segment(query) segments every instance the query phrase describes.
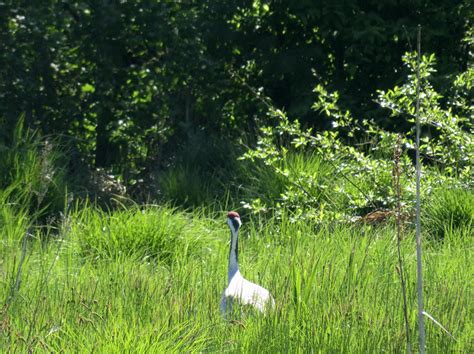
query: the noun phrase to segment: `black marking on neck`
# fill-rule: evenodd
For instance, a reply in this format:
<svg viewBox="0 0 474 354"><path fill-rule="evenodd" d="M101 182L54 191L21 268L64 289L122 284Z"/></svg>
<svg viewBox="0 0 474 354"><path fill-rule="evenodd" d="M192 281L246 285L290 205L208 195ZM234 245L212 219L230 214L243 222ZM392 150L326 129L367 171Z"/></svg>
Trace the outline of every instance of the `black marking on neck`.
<svg viewBox="0 0 474 354"><path fill-rule="evenodd" d="M238 254L239 250L238 243L238 231L236 231L235 235L233 234L235 233L231 232L231 239L229 253L229 260L231 259L233 242L235 236L235 249L234 250L235 254L235 258L238 265Z"/></svg>
<svg viewBox="0 0 474 354"><path fill-rule="evenodd" d="M239 230L240 225L238 221L234 218L232 218L231 221L234 228L236 232Z"/></svg>
<svg viewBox="0 0 474 354"><path fill-rule="evenodd" d="M238 264L238 255L239 251L238 242L238 238L236 234L236 244L235 249L236 261Z"/></svg>

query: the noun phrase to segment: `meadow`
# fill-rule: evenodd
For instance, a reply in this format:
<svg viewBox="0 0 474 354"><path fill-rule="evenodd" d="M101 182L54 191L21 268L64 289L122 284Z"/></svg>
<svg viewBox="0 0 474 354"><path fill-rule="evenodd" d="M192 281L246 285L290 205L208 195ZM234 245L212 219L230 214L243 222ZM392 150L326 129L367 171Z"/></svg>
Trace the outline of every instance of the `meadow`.
<svg viewBox="0 0 474 354"><path fill-rule="evenodd" d="M288 353L424 353L424 332L418 317L425 316L427 353L474 353L474 129L472 93L474 87L472 1L380 1L375 5L361 1L47 1L0 1L0 353L173 353L177 352ZM232 209L242 216L239 257L241 275L271 291L276 306L265 314L252 307L237 306L225 317L220 312L221 296L227 285L230 232L225 218Z"/></svg>
<svg viewBox="0 0 474 354"><path fill-rule="evenodd" d="M1 212L0 298L4 304L0 311L0 347L2 352L243 352L350 352L354 353L383 352L403 352L406 344L397 256L395 227L392 222L376 226L359 224L292 222L285 213L279 218L261 218L244 214L240 245L240 267L245 277L268 288L276 300L276 308L265 316L246 308L237 311L231 319L225 321L219 313L220 296L226 285L229 234L224 212L232 206L222 206L222 212L203 208L188 212L167 206L125 206L112 211L104 211L90 204L71 207L50 226L30 228L28 217L7 204L2 204ZM427 319L427 353L471 352L473 347L473 297L472 276L474 269L472 227L468 225L460 228L446 228L443 240L424 242L425 310L446 327L452 337ZM416 259L414 235L408 228L401 243L407 279L408 309L412 347L417 350Z"/></svg>

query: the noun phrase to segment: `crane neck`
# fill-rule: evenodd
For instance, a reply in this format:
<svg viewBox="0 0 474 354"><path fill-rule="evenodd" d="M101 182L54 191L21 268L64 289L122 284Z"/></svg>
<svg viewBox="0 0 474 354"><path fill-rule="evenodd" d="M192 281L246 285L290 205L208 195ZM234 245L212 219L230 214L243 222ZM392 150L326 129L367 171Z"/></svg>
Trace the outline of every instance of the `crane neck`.
<svg viewBox="0 0 474 354"><path fill-rule="evenodd" d="M235 232L231 230L231 235L230 250L229 254L228 273L228 279L229 283L235 275L239 270L238 261L238 230L235 231Z"/></svg>

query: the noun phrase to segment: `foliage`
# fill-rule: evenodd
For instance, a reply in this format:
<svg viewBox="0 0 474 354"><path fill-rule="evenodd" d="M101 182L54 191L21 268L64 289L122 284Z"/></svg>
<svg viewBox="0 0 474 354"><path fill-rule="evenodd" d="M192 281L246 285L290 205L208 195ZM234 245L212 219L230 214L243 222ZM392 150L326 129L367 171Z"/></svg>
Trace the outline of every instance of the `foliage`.
<svg viewBox="0 0 474 354"><path fill-rule="evenodd" d="M156 187L162 199L188 208L211 205L217 200L222 200L226 198L226 194L232 189L232 185L244 171L236 171L236 165L235 161L238 155L239 147L235 147L231 142L223 141L220 136L207 135L202 132L197 132L190 136L190 143L183 146L175 152L174 158L170 160L166 167L156 172Z"/></svg>
<svg viewBox="0 0 474 354"><path fill-rule="evenodd" d="M445 109L441 108L440 100L442 96L436 91L428 80L435 70L435 55L421 57L420 66L420 122L424 128L429 129L425 135L420 150L424 157L442 169L444 173L453 176L458 176L462 179L467 180L471 179L474 154L474 124L470 115L470 103L460 96L459 88L464 86L468 91L472 87L472 68L455 79L454 84L456 95L453 102ZM408 66L410 71L407 82L403 85L384 92L379 92L379 102L382 107L390 109L392 117L414 123L415 117L416 88L417 84L416 69L416 55L408 52L403 58L404 63ZM404 142L413 147L414 135L414 127ZM453 113L453 108L459 110L458 114Z"/></svg>
<svg viewBox="0 0 474 354"><path fill-rule="evenodd" d="M247 89L255 86L291 115L300 117L305 125L315 128L327 127L333 121L322 112L312 110L312 89L319 81L332 92L339 92L341 104L362 119L368 115L385 124L384 112L373 103L373 92L395 86L402 68L398 58L411 47L416 25L421 21L425 48L439 57L439 71L435 78L443 95L449 90L448 79L465 71L470 57L469 42L472 33L468 1L384 2L337 1L317 3L307 0L294 3L275 1L171 1L149 2L144 0L115 2L45 1L39 6L33 3L7 0L0 3L0 129L12 130L20 115L24 114L26 127L40 130L43 136L59 135L74 147L73 164L81 163L91 170L102 168L105 174L112 174L131 191L153 194L154 188L148 188L157 169L164 169L180 148L193 142L191 137L197 132L237 142L243 130L251 137L263 124L264 105ZM466 90L461 88L459 97L467 99Z"/></svg>
<svg viewBox="0 0 474 354"><path fill-rule="evenodd" d="M285 113L275 108L270 108L269 115L276 121L274 126L268 126L261 129L261 136L256 147L243 154L243 159L261 160L282 178L286 179L285 189L279 197L285 202L281 205L295 211L296 215L329 219L354 216L351 210L359 213L381 208L393 208L395 197L392 185L393 154L398 134L383 130L368 119L359 124L349 111L340 110L338 103L339 97L338 92L330 93L320 84L314 89L318 96L313 108L327 115L332 121L332 129L314 133L312 129L303 129L298 120L291 122ZM448 182L453 183L469 184L474 150L472 121L467 117L455 115L449 109L442 109L438 103L440 96L431 86L428 80L433 69L434 56L424 56L420 67L421 89L421 115L423 124L430 124L437 129L430 138L423 139L422 151L426 160L430 158L431 166L427 166L423 185L426 194L435 186ZM414 54L407 54L403 59L411 70L405 85L379 94L379 101L382 107L390 109L393 116L401 120L402 125L414 122L416 82ZM286 170L282 165L289 151L304 153L311 150L333 169L326 179L318 179L307 173L304 166L298 170ZM404 153L401 157L402 183L407 193L405 204L413 200L415 188L412 163L408 153L414 148L413 128L410 133L401 137ZM326 208L318 200L324 187L337 202L329 206L329 212L323 212ZM258 198L245 206L256 211L267 208ZM281 204L275 200L269 202L271 207L277 207ZM345 214L340 215L341 205L347 205ZM456 78L457 85L461 78Z"/></svg>

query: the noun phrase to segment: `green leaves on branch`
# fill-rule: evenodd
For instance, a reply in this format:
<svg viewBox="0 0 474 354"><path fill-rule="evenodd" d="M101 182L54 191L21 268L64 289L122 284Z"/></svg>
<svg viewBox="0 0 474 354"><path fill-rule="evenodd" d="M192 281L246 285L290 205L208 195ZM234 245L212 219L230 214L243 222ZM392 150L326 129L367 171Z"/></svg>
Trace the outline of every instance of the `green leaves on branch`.
<svg viewBox="0 0 474 354"><path fill-rule="evenodd" d="M473 76L474 76L472 68L457 76L453 83L454 91L454 98L449 101L448 107L443 108L441 104L442 96L437 92L429 81L431 74L436 71L434 67L436 61L434 55L422 56L420 63L420 121L423 129L423 143L420 147L421 152L426 160L439 167L451 176L458 176L466 180L471 176L474 152L472 108L464 93L472 90ZM401 86L385 91L379 91L378 101L381 106L390 109L391 117L400 119L404 122L414 123L415 118L416 87L417 83L416 72L416 53L408 53L402 58L409 71L408 80ZM405 142L410 149L414 145L413 141L415 134L413 123L405 139Z"/></svg>
<svg viewBox="0 0 474 354"><path fill-rule="evenodd" d="M338 92L329 93L323 85L319 85L313 90L317 94L313 109L327 116L331 121L331 129L317 132L302 127L298 120L292 120L281 110L271 107L268 112L272 125L260 129L260 137L255 147L248 150L241 159L263 164L272 170L278 180L284 180L282 192L272 199L259 196L251 202L245 202L244 206L256 212L274 210L278 216L282 206L292 211L294 219L305 218L323 220L347 220L375 209L390 209L394 206L395 194L392 184L393 153L397 139L397 133L383 130L370 119L356 120L349 110L342 110L338 104ZM442 97L435 90L428 80L434 71L435 57L431 55L422 57L420 72L422 125L432 129L423 138L422 153L431 166L425 170L424 196L436 185L447 182L454 185L457 177L463 183L468 183L474 154L472 139L472 121L460 113L455 115L452 108L443 108L440 103ZM385 92L380 90L378 100L381 106L390 110L391 119L400 119L400 126L413 126L416 97L416 57L409 53L402 58L409 71L406 83ZM403 153L400 160L400 167L402 171L401 182L407 195L402 204L406 204L415 197L414 168L408 152L414 149L414 129L410 127L407 134L402 136ZM457 102L459 112L467 112L464 91L472 88L472 71L459 75L454 82L455 94L453 102ZM301 164L294 164L296 159L304 160ZM316 159L318 164L311 163Z"/></svg>
<svg viewBox="0 0 474 354"><path fill-rule="evenodd" d="M271 107L269 114L276 125L262 128L260 137L255 148L247 151L242 157L256 163L261 162L268 166L278 178L285 181L282 193L274 200L268 200L266 205L260 197L243 205L255 212L260 212L273 209L278 216L283 207L292 211L294 220L301 219L331 220L352 218L355 211L366 209L378 199L385 205L386 183L375 194L371 187L371 178L364 178L380 170L387 175L384 179L390 180L390 162L369 156L362 150L350 145L342 139L340 135L348 135L360 130L349 112L341 112L337 105L337 94L328 94L322 86L317 86L316 91L322 93L313 108L326 111L334 119L333 130L314 132L310 129L303 129L298 120L290 121L286 114L280 110ZM363 178L362 187L351 181ZM347 210L343 214L340 210Z"/></svg>

